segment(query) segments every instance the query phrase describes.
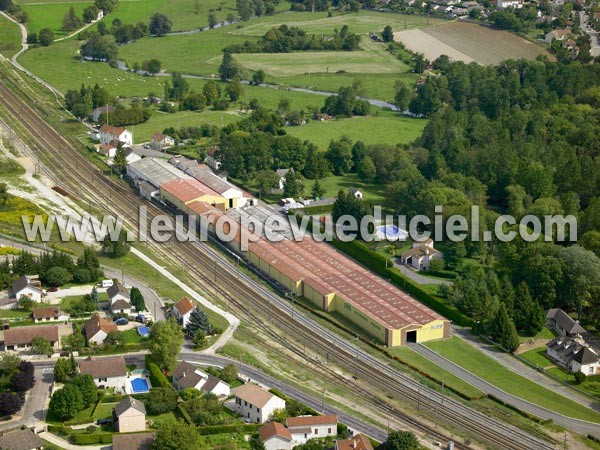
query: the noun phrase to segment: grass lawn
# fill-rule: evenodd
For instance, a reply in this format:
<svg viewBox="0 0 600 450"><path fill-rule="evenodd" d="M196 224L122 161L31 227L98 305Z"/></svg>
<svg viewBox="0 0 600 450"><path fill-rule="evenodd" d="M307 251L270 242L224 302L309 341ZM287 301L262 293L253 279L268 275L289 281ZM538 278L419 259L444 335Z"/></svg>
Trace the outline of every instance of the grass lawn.
<svg viewBox="0 0 600 450"><path fill-rule="evenodd" d="M26 25L29 33L37 33L44 28L50 28L53 32L56 38L63 37L73 32L71 31L67 32L62 29L62 22L64 17L72 6L77 16L81 19L84 8L92 4L92 1L79 1L75 2L46 3L25 4L20 7L28 14L29 20Z"/></svg>
<svg viewBox="0 0 600 450"><path fill-rule="evenodd" d="M32 312L18 309L0 309L0 318L12 319L19 320L17 319L26 320L31 320L31 313Z"/></svg>
<svg viewBox="0 0 600 450"><path fill-rule="evenodd" d="M104 403L100 404L96 412L96 419L111 418L112 416L112 409L119 403Z"/></svg>
<svg viewBox="0 0 600 450"><path fill-rule="evenodd" d="M325 197L336 197L340 189L347 190L351 188L356 188L361 190L364 195L364 199L374 201L383 201L384 187L380 185L370 185L361 181L356 174L347 174L349 175L337 176L332 176L319 180L320 185L325 191ZM314 182L306 180L305 185L305 191L308 195L311 192Z"/></svg>
<svg viewBox="0 0 600 450"><path fill-rule="evenodd" d="M7 19L3 16L0 16L0 51L5 57L10 58L21 48L21 34L18 26Z"/></svg>
<svg viewBox="0 0 600 450"><path fill-rule="evenodd" d="M528 351L520 354L519 356L525 359L531 363L537 366L542 367L546 367L550 366L554 364L546 355L546 346L540 348Z"/></svg>
<svg viewBox="0 0 600 450"><path fill-rule="evenodd" d="M234 448L237 450L252 448L250 443L242 433L228 433L226 434L216 434L201 436L200 439L200 448L211 448L215 449L222 448Z"/></svg>
<svg viewBox="0 0 600 450"><path fill-rule="evenodd" d="M141 343L148 340L137 333L136 329L131 329L124 332L123 333L124 343L127 344L134 344Z"/></svg>
<svg viewBox="0 0 600 450"><path fill-rule="evenodd" d="M262 36L271 29L285 23L290 27L298 27L310 34L333 34L335 28L339 29L346 24L351 33L381 32L384 26L389 24L396 31L415 28L445 22L444 20L428 18L424 16L383 13L363 10L356 13L350 13L336 14L329 18L327 12L296 12L287 14L268 16L246 22L241 28L237 29L232 33L248 36Z"/></svg>
<svg viewBox="0 0 600 450"><path fill-rule="evenodd" d="M66 296L61 299L60 307L65 311L70 312L72 307L72 303L80 300L84 297L82 296ZM98 292L98 302L105 302L108 300L108 296L106 292Z"/></svg>
<svg viewBox="0 0 600 450"><path fill-rule="evenodd" d="M156 427L163 424L174 424L178 422L177 418L173 412L169 412L167 413L155 416L147 416L147 420L149 420L153 422L153 427Z"/></svg>
<svg viewBox="0 0 600 450"><path fill-rule="evenodd" d="M356 117L344 119L335 119L327 121L311 121L303 126L286 128L287 133L304 140L310 140L322 149L326 149L331 140L336 140L345 135L349 137L354 141L361 140L367 145L376 144L388 144L392 145L412 142L420 136L426 124L426 120L403 117L392 115Z"/></svg>
<svg viewBox="0 0 600 450"><path fill-rule="evenodd" d="M433 378L439 381L443 381L446 386L448 386L470 398L479 398L484 396L485 394L456 376L446 371L419 354L415 352L410 348L406 347L396 347L387 349L388 352L406 364L428 374Z"/></svg>
<svg viewBox="0 0 600 450"><path fill-rule="evenodd" d="M556 332L553 331L546 327L542 327L544 328L536 335L532 337L533 336L527 336L519 335L519 341L520 343L527 342L531 340L546 339L550 339L550 340L557 336Z"/></svg>
<svg viewBox="0 0 600 450"><path fill-rule="evenodd" d="M437 352L478 376L499 388L521 398L569 417L600 423L600 413L591 410L581 405L535 383L509 370L502 365L459 338L455 337L441 341L427 343L426 346Z"/></svg>

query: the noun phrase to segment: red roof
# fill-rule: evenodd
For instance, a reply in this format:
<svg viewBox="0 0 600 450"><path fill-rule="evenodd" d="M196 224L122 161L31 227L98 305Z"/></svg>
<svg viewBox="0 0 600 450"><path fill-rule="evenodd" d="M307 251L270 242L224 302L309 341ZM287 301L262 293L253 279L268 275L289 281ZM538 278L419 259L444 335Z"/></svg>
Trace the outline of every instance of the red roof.
<svg viewBox="0 0 600 450"><path fill-rule="evenodd" d="M276 436L284 439L290 441L292 439L290 431L286 428L280 423L276 422L270 422L259 429L259 434L260 440L264 442L264 441Z"/></svg>
<svg viewBox="0 0 600 450"><path fill-rule="evenodd" d="M121 135L126 131L127 131L125 128L112 126L110 125L104 125L100 128L100 132L108 133L113 135L117 137Z"/></svg>
<svg viewBox="0 0 600 450"><path fill-rule="evenodd" d="M326 425L333 424L337 425L338 421L338 417L334 413L329 415L315 416L310 416L288 417L286 423L288 427L310 427L320 425Z"/></svg>
<svg viewBox="0 0 600 450"><path fill-rule="evenodd" d="M221 195L194 179L174 179L174 180L164 183L160 186L161 189L170 194L185 204L204 196L208 195L217 197L221 197Z"/></svg>
<svg viewBox="0 0 600 450"><path fill-rule="evenodd" d="M187 297L184 297L178 301L174 306L177 310L182 316L194 309L195 307L194 303Z"/></svg>

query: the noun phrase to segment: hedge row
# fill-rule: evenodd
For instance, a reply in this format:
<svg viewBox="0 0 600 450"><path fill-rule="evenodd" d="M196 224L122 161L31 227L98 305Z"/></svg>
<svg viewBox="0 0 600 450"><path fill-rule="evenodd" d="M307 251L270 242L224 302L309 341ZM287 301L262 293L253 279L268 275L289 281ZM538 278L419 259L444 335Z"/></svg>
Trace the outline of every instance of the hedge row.
<svg viewBox="0 0 600 450"><path fill-rule="evenodd" d="M70 440L73 444L78 445L84 445L107 444L112 444L112 433L91 433L89 434L73 434L70 436Z"/></svg>
<svg viewBox="0 0 600 450"><path fill-rule="evenodd" d="M145 355L145 362L146 368L150 374L150 381L153 387L161 387L172 386L168 379L163 373L158 366L152 359L149 355Z"/></svg>
<svg viewBox="0 0 600 450"><path fill-rule="evenodd" d="M384 278L388 279L395 285L408 293L427 306L460 326L472 326L473 321L455 307L446 303L427 292L422 289L420 285L409 279L396 270L386 267L387 263L387 259L383 256L371 250L364 244L356 240L348 242L343 242L335 239L331 242L335 247Z"/></svg>
<svg viewBox="0 0 600 450"><path fill-rule="evenodd" d="M263 424L245 424L241 425L216 425L212 426L196 427L200 435L226 434L227 433L238 433L251 434L257 432L262 425Z"/></svg>
<svg viewBox="0 0 600 450"><path fill-rule="evenodd" d="M185 409L181 403L177 404L176 411L188 424L193 425L194 425L194 422L189 414Z"/></svg>
<svg viewBox="0 0 600 450"><path fill-rule="evenodd" d="M105 391L100 391L98 394L98 399L92 411L91 416L91 417L96 418L96 414L99 407L103 402L104 397L105 395Z"/></svg>

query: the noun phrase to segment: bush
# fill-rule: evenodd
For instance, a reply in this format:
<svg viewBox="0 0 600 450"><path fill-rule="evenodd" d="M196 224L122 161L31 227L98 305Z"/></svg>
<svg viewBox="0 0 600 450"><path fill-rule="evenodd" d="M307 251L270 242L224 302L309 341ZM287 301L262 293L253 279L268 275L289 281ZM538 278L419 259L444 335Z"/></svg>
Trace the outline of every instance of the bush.
<svg viewBox="0 0 600 450"><path fill-rule="evenodd" d="M76 445L85 445L108 444L112 443L112 433L93 433L91 434L75 434L70 436L71 442Z"/></svg>
<svg viewBox="0 0 600 450"><path fill-rule="evenodd" d="M147 369L150 373L150 381L153 387L161 387L172 386L168 379L163 373L155 362L151 359L150 355L145 355L145 364Z"/></svg>
<svg viewBox="0 0 600 450"><path fill-rule="evenodd" d="M176 412L184 419L184 421L191 425L194 425L194 423L188 412L183 408L182 404L178 404L176 408Z"/></svg>
<svg viewBox="0 0 600 450"><path fill-rule="evenodd" d="M81 268L74 271L73 276L73 281L76 283L81 284L85 284L90 282L91 280L91 274L89 270L84 268Z"/></svg>
<svg viewBox="0 0 600 450"><path fill-rule="evenodd" d="M263 425L259 424L245 424L243 425L218 425L199 427L197 429L200 435L226 434L230 433L231 434L252 434L258 431L258 429Z"/></svg>
<svg viewBox="0 0 600 450"><path fill-rule="evenodd" d="M580 371L574 374L576 384L580 384L584 382L586 380L586 376Z"/></svg>

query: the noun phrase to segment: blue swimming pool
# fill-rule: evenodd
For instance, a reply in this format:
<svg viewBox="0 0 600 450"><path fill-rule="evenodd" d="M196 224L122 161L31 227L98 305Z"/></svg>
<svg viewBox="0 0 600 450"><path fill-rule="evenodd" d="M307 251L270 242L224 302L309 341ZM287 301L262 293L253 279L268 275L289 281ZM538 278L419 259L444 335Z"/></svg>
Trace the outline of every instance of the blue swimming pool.
<svg viewBox="0 0 600 450"><path fill-rule="evenodd" d="M143 337L148 337L150 333L150 328L145 326L141 326L137 328L137 330L138 334Z"/></svg>
<svg viewBox="0 0 600 450"><path fill-rule="evenodd" d="M149 391L150 389L149 384L147 380L143 378L135 378L130 381L133 393L145 393Z"/></svg>
<svg viewBox="0 0 600 450"><path fill-rule="evenodd" d="M404 241L408 236L408 232L400 228L395 225L384 225L376 228L376 237L381 240L396 241Z"/></svg>

